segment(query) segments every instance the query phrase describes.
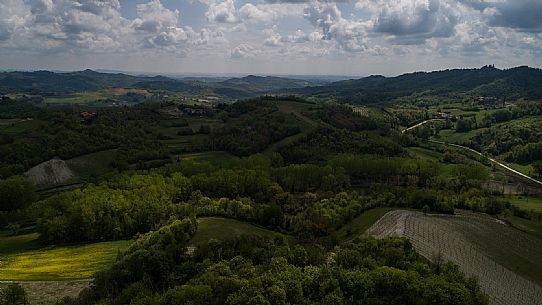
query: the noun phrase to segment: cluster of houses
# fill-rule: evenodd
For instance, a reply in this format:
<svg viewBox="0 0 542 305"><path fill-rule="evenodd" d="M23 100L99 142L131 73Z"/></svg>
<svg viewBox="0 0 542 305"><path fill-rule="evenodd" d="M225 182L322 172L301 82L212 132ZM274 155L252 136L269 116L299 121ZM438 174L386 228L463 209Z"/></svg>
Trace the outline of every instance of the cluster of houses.
<svg viewBox="0 0 542 305"><path fill-rule="evenodd" d="M474 104L483 105L485 106L490 105L494 105L498 103L499 103L498 99L494 97L479 96L474 98Z"/></svg>
<svg viewBox="0 0 542 305"><path fill-rule="evenodd" d="M183 114L192 115L204 115L209 114L216 113L216 109L214 107L208 106L198 106L181 105L179 108Z"/></svg>
<svg viewBox="0 0 542 305"><path fill-rule="evenodd" d="M180 100L185 102L188 101L196 102L193 105L189 104L183 104L179 105L179 109L183 114L192 115L201 115L212 114L217 112L216 105L221 103L220 98L212 96L206 96L204 97L196 98L180 97Z"/></svg>

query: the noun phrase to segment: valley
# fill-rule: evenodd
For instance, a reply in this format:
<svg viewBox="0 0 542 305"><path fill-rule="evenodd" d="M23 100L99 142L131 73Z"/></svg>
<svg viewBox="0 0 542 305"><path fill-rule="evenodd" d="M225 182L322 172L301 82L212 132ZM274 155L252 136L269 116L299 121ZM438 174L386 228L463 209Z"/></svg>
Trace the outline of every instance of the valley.
<svg viewBox="0 0 542 305"><path fill-rule="evenodd" d="M448 93L406 80L417 75L329 83L254 76L210 82L81 71L68 74L2 74L0 84L12 84L0 105L0 228L0 290L23 288L31 304L128 304L142 300L151 304L170 304L174 299L183 304L195 299L197 304L222 304L224 298L242 305L261 298L272 304L286 303L286 296L296 304L318 304L324 300L338 300L336 304L355 304L351 300L392 303L433 304L436 298L446 304L539 304L541 287L539 255L542 242L542 184L537 176L539 101L517 89L517 100L508 98L504 107L497 96L482 106L469 83L453 89L458 99L447 98ZM521 77L516 69L495 71L487 68L426 74L423 78L490 73L504 78ZM32 89L7 79L23 77L37 83ZM349 99L354 89L371 94ZM460 303L447 302L453 290ZM400 88L403 81L413 87L408 92ZM336 100L327 90L334 85ZM378 95L378 101L365 100ZM68 78L70 85L60 86Z"/></svg>

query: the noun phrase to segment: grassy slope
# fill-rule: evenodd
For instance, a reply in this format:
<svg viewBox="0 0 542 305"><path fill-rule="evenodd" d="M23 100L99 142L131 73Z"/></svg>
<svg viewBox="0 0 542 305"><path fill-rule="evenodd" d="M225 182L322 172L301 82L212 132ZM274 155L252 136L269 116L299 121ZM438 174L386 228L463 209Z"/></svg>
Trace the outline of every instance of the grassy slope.
<svg viewBox="0 0 542 305"><path fill-rule="evenodd" d="M510 221L513 226L522 231L529 234L530 235L541 239L542 241L542 223L524 219L523 218L515 217L511 217ZM542 272L540 275L541 279L541 284L542 282Z"/></svg>
<svg viewBox="0 0 542 305"><path fill-rule="evenodd" d="M126 100L126 93L136 93L144 95L148 94L147 90L136 89L114 88L110 89L104 89L93 91L88 91L78 92L73 94L61 96L47 97L45 99L45 104L69 104L73 105L77 104L81 105L93 103L99 100L109 99L122 100Z"/></svg>
<svg viewBox="0 0 542 305"><path fill-rule="evenodd" d="M311 119L301 113L308 111L310 107L314 106L313 104L301 103L297 102L285 101L281 101L279 104L279 111L285 113L290 114L294 116L298 122L301 132L297 134L287 137L269 146L265 151L267 153L275 151L280 147L286 145L290 144L301 138L306 135L311 131L315 129L320 123Z"/></svg>
<svg viewBox="0 0 542 305"><path fill-rule="evenodd" d="M532 177L537 178L537 176L535 173L535 171L531 164L521 165L522 164L512 163L506 162L507 165L515 170L516 170L524 174Z"/></svg>
<svg viewBox="0 0 542 305"><path fill-rule="evenodd" d="M18 119L0 119L0 133L15 136L18 134L31 131L40 128L40 126L44 124L44 121L31 119L27 120L26 119L22 120Z"/></svg>
<svg viewBox="0 0 542 305"><path fill-rule="evenodd" d="M526 210L533 210L538 212L542 212L542 198L534 197L518 196L513 197L507 198L510 203L519 207Z"/></svg>
<svg viewBox="0 0 542 305"><path fill-rule="evenodd" d="M86 104L94 102L98 100L110 98L118 98L111 90L103 89L105 90L89 91L85 91L63 96L45 97L45 104Z"/></svg>
<svg viewBox="0 0 542 305"><path fill-rule="evenodd" d="M86 179L97 176L103 175L113 170L111 164L114 159L116 150L107 150L80 156L66 161L66 162L72 171L73 171L80 177Z"/></svg>
<svg viewBox="0 0 542 305"><path fill-rule="evenodd" d="M193 147L194 143L205 142L209 135L197 133L202 125L209 126L213 129L220 129L223 124L224 123L220 120L207 117L189 116L177 116L176 118L168 119L163 119L155 130L165 137L159 140L160 142L169 148L176 149L189 149ZM191 128L194 134L190 135L178 135L179 130ZM182 121L188 123L188 126L184 127L174 127L175 124Z"/></svg>
<svg viewBox="0 0 542 305"><path fill-rule="evenodd" d="M25 251L39 248L38 237L38 233L29 233L12 236L7 232L0 232L0 256L5 255L11 253L23 252Z"/></svg>
<svg viewBox="0 0 542 305"><path fill-rule="evenodd" d="M430 149L419 147L410 147L406 149L412 157L421 159L434 161L438 161L442 159L442 153Z"/></svg>
<svg viewBox="0 0 542 305"><path fill-rule="evenodd" d="M198 229L190 243L194 245L204 244L210 240L210 239L225 240L238 236L245 235L258 235L270 237L281 236L282 234L240 221L231 219L216 217L204 217L198 219Z"/></svg>
<svg viewBox="0 0 542 305"><path fill-rule="evenodd" d="M453 164L446 164L439 161L442 160L443 154L437 151L428 148L418 147L410 147L406 149L411 157L430 161L434 161L439 162L441 173L444 177L448 177L452 175L452 172L455 165Z"/></svg>
<svg viewBox="0 0 542 305"><path fill-rule="evenodd" d="M439 136L440 134L440 137L435 139L446 142L457 144L463 144L467 142L476 135L484 129L477 129L466 132L461 133L456 131L452 129L448 129L446 130L441 130Z"/></svg>
<svg viewBox="0 0 542 305"><path fill-rule="evenodd" d="M71 246L52 246L44 247L39 244L37 233L30 233L14 236L10 236L5 232L0 234L0 281L10 280L25 281L43 281L84 279L91 278L94 272L102 269L114 260L119 250L126 248L129 242L125 241L104 242Z"/></svg>
<svg viewBox="0 0 542 305"><path fill-rule="evenodd" d="M334 234L338 241L343 242L362 235L363 233L389 211L393 210L393 208L374 208L353 219L352 221L346 224Z"/></svg>
<svg viewBox="0 0 542 305"><path fill-rule="evenodd" d="M206 161L214 165L219 166L224 164L233 159L237 158L239 157L234 156L228 152L224 151L208 151L210 152L192 153L188 154L184 154L180 156L183 159L197 161L201 162L202 161Z"/></svg>

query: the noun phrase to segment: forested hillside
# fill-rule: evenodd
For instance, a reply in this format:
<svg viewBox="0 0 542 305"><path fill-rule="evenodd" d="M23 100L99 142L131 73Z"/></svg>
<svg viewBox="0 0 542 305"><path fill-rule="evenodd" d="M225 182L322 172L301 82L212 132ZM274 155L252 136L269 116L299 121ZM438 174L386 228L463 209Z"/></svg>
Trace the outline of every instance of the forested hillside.
<svg viewBox="0 0 542 305"><path fill-rule="evenodd" d="M542 81L542 70L528 67L520 67L504 70L500 70L490 66L479 69L466 69L448 70L433 72L419 72L402 75L395 77L372 76L360 79L336 82L326 86L309 88L293 91L300 94L325 97L337 97L339 101L348 103L371 104L394 101L399 101L407 97L414 101L419 98L435 96L441 99L453 99L460 100L483 96L509 100L522 98L535 99L542 99L542 90L539 85Z"/></svg>
<svg viewBox="0 0 542 305"><path fill-rule="evenodd" d="M0 73L0 89L3 88L17 92L21 91L23 92L39 94L49 93L56 94L62 94L80 91L89 91L113 87L129 87L143 81L161 81L168 78L162 77L137 77L124 74L119 74L101 73L90 70L77 72L59 73L47 71L25 72L4 72Z"/></svg>
<svg viewBox="0 0 542 305"><path fill-rule="evenodd" d="M291 88L298 88L323 83L319 81L313 81L275 77L248 76L241 78L233 78L221 81L207 82L203 80L176 79L160 76L151 77L141 76L135 76L119 73L102 73L90 70L62 73L46 71L24 72L0 72L0 93L19 92L46 95L58 95L84 91L93 91L108 88L116 88L129 87L177 92L190 95L214 95L232 98L245 98L252 97L276 90Z"/></svg>
<svg viewBox="0 0 542 305"><path fill-rule="evenodd" d="M542 70L528 67L520 67L502 70L489 66L478 69L462 69L431 72L415 72L394 77L374 76L330 83L318 81L271 77L251 76L209 82L199 79L174 79L160 76L152 77L145 77L120 74L101 73L90 70L66 73L57 73L45 71L29 72L0 72L0 91L20 91L37 94L65 94L80 91L90 91L115 87L131 87L174 92L190 95L212 95L235 99L249 98L264 94L295 94L319 99L326 98L337 98L339 102L365 104L372 104L395 101L414 101L433 96L436 101L467 100L480 96L494 98L500 100L513 100L522 98L533 99L542 99L542 90L539 85L542 81Z"/></svg>

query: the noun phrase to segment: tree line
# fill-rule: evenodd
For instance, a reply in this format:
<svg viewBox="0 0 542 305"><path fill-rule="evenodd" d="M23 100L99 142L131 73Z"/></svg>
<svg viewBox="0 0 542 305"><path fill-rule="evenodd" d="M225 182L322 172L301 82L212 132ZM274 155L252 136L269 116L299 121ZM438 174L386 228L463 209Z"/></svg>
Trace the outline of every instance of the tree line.
<svg viewBox="0 0 542 305"><path fill-rule="evenodd" d="M441 176L434 162L398 157L390 158L347 154L336 156L325 164L301 164L281 166L273 166L272 158L262 155L257 155L236 160L224 168L218 168L204 162L181 160L157 169L116 174L97 185L89 184L83 188L57 194L32 204L27 210L30 218L37 219L37 228L42 239L49 242L64 242L95 241L130 238L136 234L155 230L173 217L179 218L191 216L221 216L243 220L276 230L289 233L304 239L313 239L327 236L355 217L374 207L392 206L422 209L426 204L431 210L446 213L453 213L456 207L499 214L506 208L504 204L484 191L475 192L488 177L480 172L486 170L470 164L454 165L451 176ZM12 213L25 207L16 208L6 205Z"/></svg>

